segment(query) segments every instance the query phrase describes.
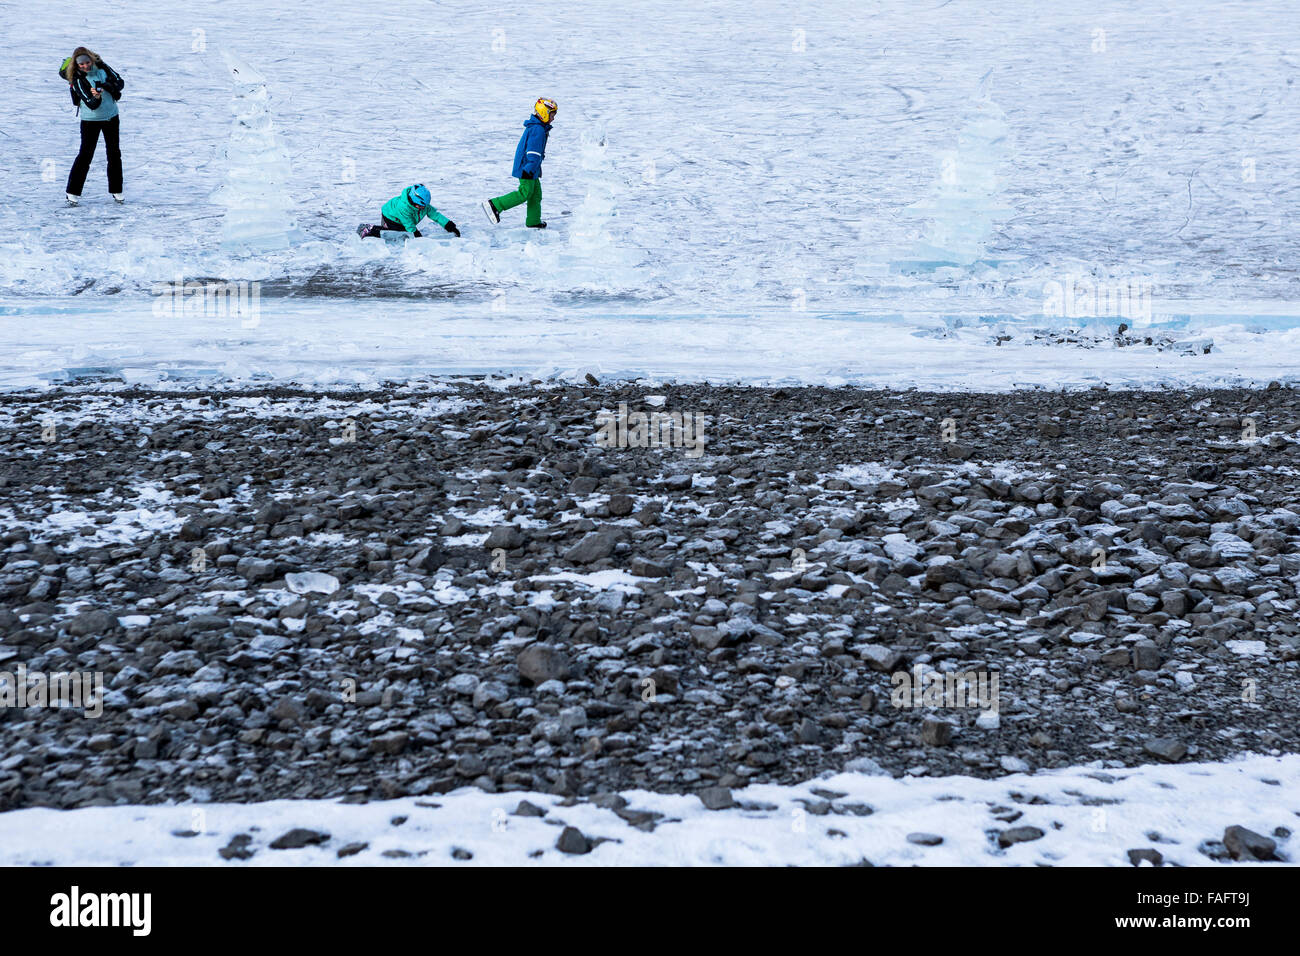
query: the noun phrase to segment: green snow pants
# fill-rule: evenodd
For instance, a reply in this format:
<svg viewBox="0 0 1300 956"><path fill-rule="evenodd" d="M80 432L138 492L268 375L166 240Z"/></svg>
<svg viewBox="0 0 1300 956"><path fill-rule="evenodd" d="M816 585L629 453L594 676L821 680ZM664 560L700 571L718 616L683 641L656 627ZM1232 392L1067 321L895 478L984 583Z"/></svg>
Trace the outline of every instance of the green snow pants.
<svg viewBox="0 0 1300 956"><path fill-rule="evenodd" d="M491 200L494 207L499 211L504 211L527 202L526 219L526 225L535 226L541 222L541 205L542 191L539 179L519 179L519 189Z"/></svg>

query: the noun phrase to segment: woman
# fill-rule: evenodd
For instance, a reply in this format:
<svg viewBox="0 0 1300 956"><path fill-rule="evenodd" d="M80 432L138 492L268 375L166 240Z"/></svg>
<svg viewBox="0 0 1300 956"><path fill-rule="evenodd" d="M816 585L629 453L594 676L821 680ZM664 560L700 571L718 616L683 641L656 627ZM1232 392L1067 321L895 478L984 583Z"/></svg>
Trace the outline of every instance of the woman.
<svg viewBox="0 0 1300 956"><path fill-rule="evenodd" d="M73 102L78 105L81 122L80 149L69 175L66 190L67 205L77 206L94 155L99 136L103 134L107 155L109 192L118 204L124 203L122 164L119 146L119 123L117 102L124 86L124 80L96 54L84 47L78 47L63 66L63 74L70 84Z"/></svg>

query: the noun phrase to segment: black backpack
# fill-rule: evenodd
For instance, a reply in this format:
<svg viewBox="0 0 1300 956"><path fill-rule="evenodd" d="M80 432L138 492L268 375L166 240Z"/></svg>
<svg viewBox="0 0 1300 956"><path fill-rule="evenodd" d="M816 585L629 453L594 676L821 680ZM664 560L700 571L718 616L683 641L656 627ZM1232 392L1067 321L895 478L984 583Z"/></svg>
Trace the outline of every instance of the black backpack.
<svg viewBox="0 0 1300 956"><path fill-rule="evenodd" d="M105 71L107 77L103 85L115 100L120 100L125 83L124 79L105 63L101 60L97 65ZM77 93L75 83L68 81L70 97L74 107L79 107L81 100ZM67 57L62 62L59 68L59 75L67 81L65 70L73 57Z"/></svg>
<svg viewBox="0 0 1300 956"><path fill-rule="evenodd" d="M69 63L70 63L73 57L69 56L62 61L58 71L61 78L68 82L70 97L75 108L79 104L79 100L75 90L75 86L67 77L65 72Z"/></svg>

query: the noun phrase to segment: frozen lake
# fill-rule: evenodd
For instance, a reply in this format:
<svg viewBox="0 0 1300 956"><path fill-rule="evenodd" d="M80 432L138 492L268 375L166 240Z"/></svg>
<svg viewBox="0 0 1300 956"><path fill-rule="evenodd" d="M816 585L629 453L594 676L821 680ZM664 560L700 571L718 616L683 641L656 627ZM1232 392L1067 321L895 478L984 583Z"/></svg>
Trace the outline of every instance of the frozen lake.
<svg viewBox="0 0 1300 956"><path fill-rule="evenodd" d="M11 116L0 158L0 372L5 386L55 380L82 366L154 373L197 370L342 381L427 372L584 370L612 374L990 387L1068 381L1268 381L1300 363L1292 334L1300 314L1298 256L1300 25L1285 2L947 3L865 2L618 5L543 1L517 13L488 3L282 4L241 0L188 4L183 15L164 2L106 3L105 25L88 29L85 15L22 0L0 8L0 31L25 38L12 52ZM128 78L121 108L128 205L115 208L104 191L102 149L77 210L61 205L78 126L54 67L77 36ZM1193 363L1158 354L1007 349L985 355L992 325L1076 327L1095 319L1212 335L1216 350ZM560 102L544 171L546 234L523 230L520 214L493 229L476 203L505 190L519 126L538 94ZM431 238L393 247L353 235L387 198L415 180L428 184L436 205L464 228L463 240ZM159 282L260 281L262 322L251 330L211 313L163 320L153 314ZM268 252L224 246L226 204L256 200L272 212L288 204L293 245ZM232 109L247 114L252 101L258 141L281 145L292 174L283 180L248 134L232 139ZM265 97L234 86L224 53L236 53L265 76Z"/></svg>

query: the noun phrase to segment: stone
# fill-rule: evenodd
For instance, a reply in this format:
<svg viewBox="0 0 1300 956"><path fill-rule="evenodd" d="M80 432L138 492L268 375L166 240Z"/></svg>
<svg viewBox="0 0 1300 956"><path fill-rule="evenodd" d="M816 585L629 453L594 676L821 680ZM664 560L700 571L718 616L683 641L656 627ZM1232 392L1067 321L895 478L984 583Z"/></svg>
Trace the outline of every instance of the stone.
<svg viewBox="0 0 1300 956"><path fill-rule="evenodd" d="M977 606L990 610L1011 612L1018 611L1021 607L1020 602L1007 594L988 589L978 589L971 592L970 597Z"/></svg>
<svg viewBox="0 0 1300 956"><path fill-rule="evenodd" d="M670 571L666 564L660 563L638 556L632 559L629 566L630 573L637 577L654 578L668 577Z"/></svg>
<svg viewBox="0 0 1300 956"><path fill-rule="evenodd" d="M947 721L934 718L925 718L922 723L921 736L922 741L925 745L933 747L946 747L950 745L952 740L953 726Z"/></svg>
<svg viewBox="0 0 1300 956"><path fill-rule="evenodd" d="M1126 598L1126 606L1129 611L1138 614L1152 613L1160 604L1158 597L1135 591L1129 593Z"/></svg>
<svg viewBox="0 0 1300 956"><path fill-rule="evenodd" d="M557 842L555 847L565 854L580 855L589 853L592 849L592 843L580 830L571 826L565 826Z"/></svg>
<svg viewBox="0 0 1300 956"><path fill-rule="evenodd" d="M221 858L227 860L240 860L249 859L254 855L255 851L248 849L253 840L250 834L238 834L233 836L226 846L219 849L218 853Z"/></svg>
<svg viewBox="0 0 1300 956"><path fill-rule="evenodd" d="M279 850L303 848L307 846L322 845L330 839L330 833L303 828L293 828L269 844L270 848Z"/></svg>
<svg viewBox="0 0 1300 956"><path fill-rule="evenodd" d="M176 720L187 721L199 715L199 709L192 701L186 700L169 701L159 707L159 712L164 716Z"/></svg>
<svg viewBox="0 0 1300 956"><path fill-rule="evenodd" d="M288 516L289 510L284 504L278 501L272 500L260 508L256 514L254 520L255 524L269 526L276 524Z"/></svg>
<svg viewBox="0 0 1300 956"><path fill-rule="evenodd" d="M1163 862L1163 855L1157 850L1153 848L1136 848L1127 850L1127 856L1130 863L1135 867L1139 866L1145 862L1152 866L1161 866Z"/></svg>
<svg viewBox="0 0 1300 956"><path fill-rule="evenodd" d="M153 674L158 677L172 674L185 675L191 674L199 669L203 663L197 652L190 650L178 650L167 652L153 669Z"/></svg>
<svg viewBox="0 0 1300 956"><path fill-rule="evenodd" d="M1159 648L1152 642L1143 641L1136 644L1132 647L1132 665L1134 670L1156 670L1160 667L1162 662Z"/></svg>
<svg viewBox="0 0 1300 956"><path fill-rule="evenodd" d="M551 680L565 680L572 672L572 663L567 654L555 647L546 644L534 643L523 649L516 657L516 665L521 676L536 686Z"/></svg>
<svg viewBox="0 0 1300 956"><path fill-rule="evenodd" d="M1146 741L1143 746L1145 752L1167 762L1177 762L1187 755L1187 747L1183 742L1174 738L1153 738Z"/></svg>
<svg viewBox="0 0 1300 956"><path fill-rule="evenodd" d="M698 793L699 798L707 810L721 810L734 807L736 804L730 789L722 786L715 786L702 789Z"/></svg>
<svg viewBox="0 0 1300 956"><path fill-rule="evenodd" d="M372 738L369 743L369 749L374 753L378 754L393 755L398 754L405 750L409 742L409 736L405 731L395 730L390 732L381 734Z"/></svg>
<svg viewBox="0 0 1300 956"><path fill-rule="evenodd" d="M935 834L923 832L914 832L908 834L906 838L909 843L924 846L936 846L941 844L945 841L943 837Z"/></svg>
<svg viewBox="0 0 1300 956"><path fill-rule="evenodd" d="M576 544L565 552L564 559L568 562L578 564L590 564L607 557L612 554L616 543L616 536L610 531L594 531L587 534Z"/></svg>
<svg viewBox="0 0 1300 956"><path fill-rule="evenodd" d="M509 690L506 685L498 681L485 681L478 684L472 693L472 703L476 709L481 710L493 705L502 704L509 700L510 696Z"/></svg>
<svg viewBox="0 0 1300 956"><path fill-rule="evenodd" d="M437 571L447 563L448 555L444 550L435 546L430 546L420 549L408 562L408 566L411 570L432 573Z"/></svg>
<svg viewBox="0 0 1300 956"><path fill-rule="evenodd" d="M799 724L795 734L800 743L811 744L819 744L823 742L825 734L821 727L811 718L805 717Z"/></svg>
<svg viewBox="0 0 1300 956"><path fill-rule="evenodd" d="M858 652L860 658L869 664L874 670L886 673L891 673L898 669L903 660L903 656L898 652L878 644L866 644L859 647Z"/></svg>
<svg viewBox="0 0 1300 956"><path fill-rule="evenodd" d="M507 550L513 550L522 546L524 542L524 536L520 528L514 525L496 526L490 531L484 543L484 548L489 550L497 548L503 548Z"/></svg>
<svg viewBox="0 0 1300 956"><path fill-rule="evenodd" d="M239 559L235 566L235 572L246 579L250 583L258 583L272 580L275 576L275 562L268 559L261 559L247 556Z"/></svg>
<svg viewBox="0 0 1300 956"><path fill-rule="evenodd" d="M1034 826L1020 826L999 831L997 835L997 841L1000 847L1006 848L1018 843L1034 841L1040 839L1045 835L1044 831Z"/></svg>
<svg viewBox="0 0 1300 956"><path fill-rule="evenodd" d="M1180 618L1185 615L1189 607L1186 592L1176 589L1169 589L1161 592L1159 596L1161 609L1172 617Z"/></svg>
<svg viewBox="0 0 1300 956"><path fill-rule="evenodd" d="M1266 861L1276 859L1275 851L1277 845L1274 840L1239 825L1226 827L1222 840L1223 845L1235 860L1244 861Z"/></svg>
<svg viewBox="0 0 1300 956"><path fill-rule="evenodd" d="M476 675L469 673L461 673L455 675L446 682L445 687L454 693L469 696L473 695L481 683Z"/></svg>
<svg viewBox="0 0 1300 956"><path fill-rule="evenodd" d="M99 609L93 609L78 614L67 623L66 628L69 634L76 636L99 635L112 630L116 625L116 619L106 611Z"/></svg>

